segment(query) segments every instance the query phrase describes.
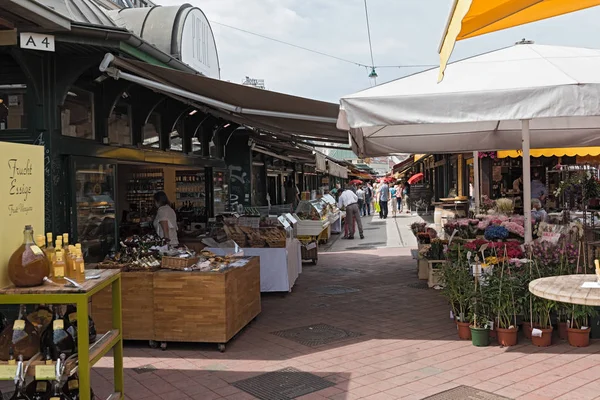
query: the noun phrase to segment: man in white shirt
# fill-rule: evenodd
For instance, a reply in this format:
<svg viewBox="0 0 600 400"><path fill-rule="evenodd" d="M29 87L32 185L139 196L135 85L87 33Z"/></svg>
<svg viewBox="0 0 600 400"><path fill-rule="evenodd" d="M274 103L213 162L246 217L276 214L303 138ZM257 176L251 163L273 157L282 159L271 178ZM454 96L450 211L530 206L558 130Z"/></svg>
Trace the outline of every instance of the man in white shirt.
<svg viewBox="0 0 600 400"><path fill-rule="evenodd" d="M346 223L349 227L349 234L348 239L354 239L355 227L355 220L359 230L360 238L364 240L363 230L358 203L358 196L349 188L340 195L338 202L340 208L345 208L346 212Z"/></svg>
<svg viewBox="0 0 600 400"><path fill-rule="evenodd" d="M366 201L365 203L366 197L366 193L362 186L357 189L356 194L358 198L358 204L361 216L362 217L366 216Z"/></svg>

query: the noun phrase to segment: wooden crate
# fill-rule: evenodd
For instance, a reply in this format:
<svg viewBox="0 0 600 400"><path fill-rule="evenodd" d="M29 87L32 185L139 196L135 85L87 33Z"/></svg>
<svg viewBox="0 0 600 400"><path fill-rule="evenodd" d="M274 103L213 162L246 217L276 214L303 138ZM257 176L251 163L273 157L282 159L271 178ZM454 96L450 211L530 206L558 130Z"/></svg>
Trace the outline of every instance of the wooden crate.
<svg viewBox="0 0 600 400"><path fill-rule="evenodd" d="M122 304L123 338L130 340L152 340L154 336L153 293L153 280L154 272L125 272L121 274L122 288ZM98 332L106 332L112 329L112 292L110 286L92 297L91 306L91 314L96 326Z"/></svg>
<svg viewBox="0 0 600 400"><path fill-rule="evenodd" d="M441 284L441 266L446 263L446 260L428 260L428 287L431 288L437 286Z"/></svg>
<svg viewBox="0 0 600 400"><path fill-rule="evenodd" d="M154 274L154 340L163 341L226 343L261 312L260 293L260 266L258 257L253 257L245 267L235 268L223 273L184 272L163 270Z"/></svg>

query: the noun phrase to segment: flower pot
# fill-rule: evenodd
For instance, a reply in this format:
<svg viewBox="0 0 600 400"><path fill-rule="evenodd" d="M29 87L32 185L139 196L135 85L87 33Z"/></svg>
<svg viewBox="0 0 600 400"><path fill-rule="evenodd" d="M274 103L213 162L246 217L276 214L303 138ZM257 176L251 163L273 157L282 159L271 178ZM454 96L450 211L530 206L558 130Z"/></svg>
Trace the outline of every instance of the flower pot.
<svg viewBox="0 0 600 400"><path fill-rule="evenodd" d="M568 332L567 323L565 322L559 322L558 326L559 338L562 340L567 340Z"/></svg>
<svg viewBox="0 0 600 400"><path fill-rule="evenodd" d="M516 345L518 340L518 328L507 329L497 328L497 340L500 345L505 347L512 346Z"/></svg>
<svg viewBox="0 0 600 400"><path fill-rule="evenodd" d="M567 328L568 337L568 341L571 346L576 347L585 347L589 346L591 328L583 329Z"/></svg>
<svg viewBox="0 0 600 400"><path fill-rule="evenodd" d="M541 337L533 336L531 338L533 346L534 345L540 347L547 347L551 345L552 343L552 336L553 328L551 327L547 329L538 328L536 328L542 330L542 335Z"/></svg>
<svg viewBox="0 0 600 400"><path fill-rule="evenodd" d="M485 347L489 345L489 328L476 328L470 325L470 331L472 339L472 345L479 347Z"/></svg>
<svg viewBox="0 0 600 400"><path fill-rule="evenodd" d="M532 327L530 322L523 322L522 327L525 339L531 339L532 337L531 335Z"/></svg>
<svg viewBox="0 0 600 400"><path fill-rule="evenodd" d="M461 322L457 321L456 324L457 325L458 335L461 340L471 340L471 331L469 327L471 325L467 322Z"/></svg>

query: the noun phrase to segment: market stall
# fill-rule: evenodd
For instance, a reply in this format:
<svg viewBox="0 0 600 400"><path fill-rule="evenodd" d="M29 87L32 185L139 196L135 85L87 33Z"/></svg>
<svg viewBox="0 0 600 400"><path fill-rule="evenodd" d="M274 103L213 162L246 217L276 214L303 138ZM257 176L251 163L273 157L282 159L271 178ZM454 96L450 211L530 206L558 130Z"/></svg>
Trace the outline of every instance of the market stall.
<svg viewBox="0 0 600 400"><path fill-rule="evenodd" d="M205 342L218 344L219 350L224 351L226 343L256 317L261 312L260 293L260 265L258 257L243 257L219 256L205 252L201 256L190 258L189 267L176 270L164 268L159 269L140 264L107 262L101 263L99 267L117 267L125 270L122 274L123 334L124 339L135 340L150 340L152 345L161 341L161 347L166 348L166 342ZM101 330L110 326L112 322L110 301L112 294L110 287L98 293L92 300L91 308L97 327Z"/></svg>
<svg viewBox="0 0 600 400"><path fill-rule="evenodd" d="M211 245L206 249L218 255L228 254L234 251L232 246L236 243L243 255L260 257L260 292L290 292L301 272L300 249L300 243L295 235L293 227L286 213L276 218L271 217L237 216L233 215L223 219L223 223L215 226L209 236L211 240L207 241ZM291 219L299 220L290 214Z"/></svg>

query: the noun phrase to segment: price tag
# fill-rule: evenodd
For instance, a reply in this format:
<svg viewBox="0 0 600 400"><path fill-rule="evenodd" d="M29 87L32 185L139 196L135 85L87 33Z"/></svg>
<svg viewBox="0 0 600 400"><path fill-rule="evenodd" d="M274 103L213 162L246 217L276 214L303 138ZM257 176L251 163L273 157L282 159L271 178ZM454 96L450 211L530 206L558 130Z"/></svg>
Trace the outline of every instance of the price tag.
<svg viewBox="0 0 600 400"><path fill-rule="evenodd" d="M15 378L17 366L15 365L1 365L0 368L0 380L12 380Z"/></svg>
<svg viewBox="0 0 600 400"><path fill-rule="evenodd" d="M468 251L467 254L467 258L469 262L470 260L472 256L472 255L471 251Z"/></svg>
<svg viewBox="0 0 600 400"><path fill-rule="evenodd" d="M25 320L15 320L13 326L13 331L23 331L25 328Z"/></svg>
<svg viewBox="0 0 600 400"><path fill-rule="evenodd" d="M53 322L53 330L63 330L64 328L64 321L62 320L56 320L54 321Z"/></svg>
<svg viewBox="0 0 600 400"><path fill-rule="evenodd" d="M56 375L55 366L53 365L36 365L35 368L35 379L38 380L54 380L56 379Z"/></svg>
<svg viewBox="0 0 600 400"><path fill-rule="evenodd" d="M43 251L36 245L31 245L30 248L34 254L39 256L40 255L44 255Z"/></svg>

